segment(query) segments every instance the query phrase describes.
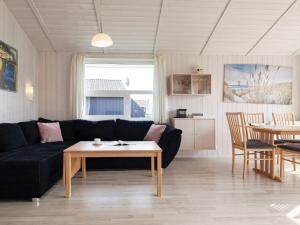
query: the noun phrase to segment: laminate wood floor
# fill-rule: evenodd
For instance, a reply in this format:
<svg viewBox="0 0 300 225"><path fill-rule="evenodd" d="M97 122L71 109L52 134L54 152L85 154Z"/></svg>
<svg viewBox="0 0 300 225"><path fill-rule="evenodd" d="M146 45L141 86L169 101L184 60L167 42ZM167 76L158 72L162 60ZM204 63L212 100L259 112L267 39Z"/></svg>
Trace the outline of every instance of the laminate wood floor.
<svg viewBox="0 0 300 225"><path fill-rule="evenodd" d="M273 181L260 175L255 175L253 171L249 169L249 176L243 182L240 164L237 169L237 175L232 178L230 170L230 158L226 159L210 158L202 158L198 159L176 159L163 174L163 195L161 199L155 196L155 178L150 178L150 171L143 170L121 171L88 171L86 180L78 177L73 179L72 199L64 199L64 190L61 180L41 198L39 203L28 201L0 201L0 225L70 225L88 225L93 224L104 225L209 225L281 225L300 224L300 174L287 172L285 181L281 183Z"/></svg>

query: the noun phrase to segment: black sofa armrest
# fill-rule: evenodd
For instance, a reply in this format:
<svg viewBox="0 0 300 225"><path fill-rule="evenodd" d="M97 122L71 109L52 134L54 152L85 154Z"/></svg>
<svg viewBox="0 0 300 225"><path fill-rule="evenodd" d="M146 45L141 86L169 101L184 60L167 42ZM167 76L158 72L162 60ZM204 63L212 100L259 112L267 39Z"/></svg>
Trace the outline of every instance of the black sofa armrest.
<svg viewBox="0 0 300 225"><path fill-rule="evenodd" d="M163 134L162 135L158 144L161 147L163 151L162 156L162 166L163 168L167 168L168 166L175 157L179 149L181 142L181 137L182 131L179 129L174 128L168 125L167 126Z"/></svg>
<svg viewBox="0 0 300 225"><path fill-rule="evenodd" d="M11 160L6 161L0 161L0 169L1 173L0 174L1 178L0 185L0 198L25 198L40 197L37 196L39 184L40 174L40 163L36 161L31 161L27 160L25 161Z"/></svg>

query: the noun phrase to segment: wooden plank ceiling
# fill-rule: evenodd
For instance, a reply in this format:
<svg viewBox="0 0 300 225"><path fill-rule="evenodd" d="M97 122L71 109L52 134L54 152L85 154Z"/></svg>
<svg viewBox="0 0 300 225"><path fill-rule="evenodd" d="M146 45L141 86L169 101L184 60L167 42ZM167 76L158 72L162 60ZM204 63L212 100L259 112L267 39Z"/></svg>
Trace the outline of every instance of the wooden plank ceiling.
<svg viewBox="0 0 300 225"><path fill-rule="evenodd" d="M7 5L29 37L39 50L46 51L99 52L103 51L90 46L90 41L93 35L99 31L99 25L97 21L97 14L101 18L103 30L111 36L114 42L112 47L104 49L105 53L143 53L170 52L181 52L214 55L295 55L300 53L300 0L50 0L3 0Z"/></svg>

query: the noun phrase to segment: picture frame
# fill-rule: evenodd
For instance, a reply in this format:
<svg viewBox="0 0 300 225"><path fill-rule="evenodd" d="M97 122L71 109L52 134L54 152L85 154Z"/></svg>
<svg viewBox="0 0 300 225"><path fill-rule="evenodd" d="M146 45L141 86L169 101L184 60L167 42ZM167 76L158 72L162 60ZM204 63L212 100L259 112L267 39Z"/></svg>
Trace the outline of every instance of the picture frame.
<svg viewBox="0 0 300 225"><path fill-rule="evenodd" d="M271 104L292 105L293 67L261 64L225 64L224 67L223 101L229 103L244 103L267 104Z"/></svg>
<svg viewBox="0 0 300 225"><path fill-rule="evenodd" d="M2 41L0 41L0 89L13 92L17 92L18 72L18 50L13 47L7 44Z"/></svg>

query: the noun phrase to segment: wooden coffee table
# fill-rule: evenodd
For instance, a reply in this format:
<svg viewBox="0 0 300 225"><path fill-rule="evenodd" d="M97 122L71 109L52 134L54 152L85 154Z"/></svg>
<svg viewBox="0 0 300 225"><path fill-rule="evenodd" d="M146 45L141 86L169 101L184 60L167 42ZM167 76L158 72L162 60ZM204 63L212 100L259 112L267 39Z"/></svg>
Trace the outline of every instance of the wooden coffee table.
<svg viewBox="0 0 300 225"><path fill-rule="evenodd" d="M82 171L82 175L85 179L86 175L86 158L99 157L151 157L151 176L155 176L155 157L157 161L157 196L161 197L162 191L162 179L161 160L161 156L162 150L154 141L150 141L125 142L130 145L120 146L115 146L113 142L102 142L101 145L95 145L90 141L81 141L70 147L64 150L63 176L63 180L65 187L65 197L70 199L71 195L71 181L73 176L81 169Z"/></svg>

